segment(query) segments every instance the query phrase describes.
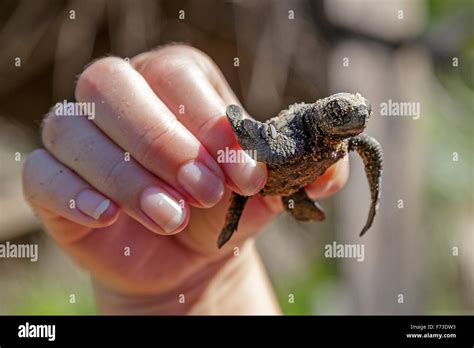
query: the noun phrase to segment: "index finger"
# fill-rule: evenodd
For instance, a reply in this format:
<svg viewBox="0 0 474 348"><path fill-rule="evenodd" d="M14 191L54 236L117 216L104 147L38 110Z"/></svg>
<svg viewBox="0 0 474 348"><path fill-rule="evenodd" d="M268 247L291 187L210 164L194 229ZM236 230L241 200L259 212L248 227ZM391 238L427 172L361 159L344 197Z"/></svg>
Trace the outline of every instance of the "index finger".
<svg viewBox="0 0 474 348"><path fill-rule="evenodd" d="M244 195L253 195L261 189L266 180L266 168L264 164L255 162L240 149L225 115L226 104L237 103L236 98L221 73L208 57L201 52L188 46L175 45L163 48L159 50L141 54L132 59L131 64L145 79L156 94L174 114L185 127L189 129L218 161L226 174L232 187ZM227 151L232 151L235 159L246 158L241 163L220 160L219 155Z"/></svg>

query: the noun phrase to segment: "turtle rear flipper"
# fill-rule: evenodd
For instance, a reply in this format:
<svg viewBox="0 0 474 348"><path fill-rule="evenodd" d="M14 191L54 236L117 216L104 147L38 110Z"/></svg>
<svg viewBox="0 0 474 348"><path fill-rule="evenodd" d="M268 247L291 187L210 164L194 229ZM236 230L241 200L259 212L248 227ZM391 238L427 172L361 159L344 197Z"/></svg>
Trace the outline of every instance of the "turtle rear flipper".
<svg viewBox="0 0 474 348"><path fill-rule="evenodd" d="M381 191L381 182L383 162L383 155L381 146L377 140L365 134L361 134L348 140L348 147L349 151L355 151L359 154L363 161L367 178L368 179L371 195L371 205L367 221L360 234L360 236L364 235L371 226L379 206Z"/></svg>
<svg viewBox="0 0 474 348"><path fill-rule="evenodd" d="M302 221L306 221L310 220L317 221L321 221L325 219L325 214L323 210L316 201L311 200L307 195L303 187L296 192L289 196L281 197L285 208L296 219Z"/></svg>
<svg viewBox="0 0 474 348"><path fill-rule="evenodd" d="M229 241L233 234L237 229L240 218L246 203L249 197L239 195L233 191L231 198L230 197L231 203L229 209L226 216L225 223L224 227L222 229L217 242L219 248L220 248Z"/></svg>

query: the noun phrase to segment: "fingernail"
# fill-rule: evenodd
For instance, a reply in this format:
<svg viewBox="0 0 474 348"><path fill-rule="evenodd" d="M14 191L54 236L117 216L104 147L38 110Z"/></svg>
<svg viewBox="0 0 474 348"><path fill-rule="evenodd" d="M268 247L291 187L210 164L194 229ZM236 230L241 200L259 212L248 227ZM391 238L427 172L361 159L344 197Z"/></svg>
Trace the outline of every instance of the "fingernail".
<svg viewBox="0 0 474 348"><path fill-rule="evenodd" d="M94 191L89 189L85 189L78 194L76 198L76 205L78 209L87 215L97 220L98 220L103 213L107 210L110 205L111 201L100 194Z"/></svg>
<svg viewBox="0 0 474 348"><path fill-rule="evenodd" d="M240 161L237 163L225 163L224 167L227 174L233 182L240 190L243 195L249 196L257 193L261 189L265 182L266 178L266 172L265 165L256 161L244 151L239 149L237 151L236 158Z"/></svg>
<svg viewBox="0 0 474 348"><path fill-rule="evenodd" d="M178 202L177 202L161 189L157 187L149 187L143 191L140 202L141 208L145 214L163 229L167 233L171 233L181 226L185 216L183 210Z"/></svg>
<svg viewBox="0 0 474 348"><path fill-rule="evenodd" d="M202 164L196 161L192 161L185 164L180 168L177 174L177 180L187 192L205 207L209 207L214 205L221 199L224 192L224 185L221 179L216 176L212 171Z"/></svg>
<svg viewBox="0 0 474 348"><path fill-rule="evenodd" d="M331 181L337 177L341 167L341 162L339 161L332 165L332 171L331 175L328 179L328 181Z"/></svg>

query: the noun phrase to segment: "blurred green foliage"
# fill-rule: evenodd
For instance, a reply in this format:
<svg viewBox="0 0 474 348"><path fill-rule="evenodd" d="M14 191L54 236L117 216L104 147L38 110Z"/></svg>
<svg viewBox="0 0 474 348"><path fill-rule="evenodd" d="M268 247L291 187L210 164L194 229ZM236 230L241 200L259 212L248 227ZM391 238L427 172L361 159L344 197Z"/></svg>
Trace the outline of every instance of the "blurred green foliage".
<svg viewBox="0 0 474 348"><path fill-rule="evenodd" d="M426 140L423 173L430 173L424 177L424 209L423 214L426 232L432 244L431 269L435 282L426 299L426 314L448 314L461 313L466 304L461 303L461 275L458 265L454 263L451 250L458 231L464 220L473 213L474 167L474 118L474 32L471 19L465 31L465 36L449 57L435 65L435 73L440 89L435 89L431 107L434 112L429 118L425 128ZM429 0L430 23L440 21L456 13L465 12L474 15L474 1L470 0L453 1ZM452 62L453 57L459 57L459 66L454 68ZM459 155L458 161L453 160L454 152ZM462 251L464 246L459 245Z"/></svg>
<svg viewBox="0 0 474 348"><path fill-rule="evenodd" d="M428 12L429 17L431 22L433 22L454 13L460 9L472 9L473 4L473 0L457 0L453 1L441 0L428 0L426 1Z"/></svg>
<svg viewBox="0 0 474 348"><path fill-rule="evenodd" d="M318 308L318 302L315 302L315 299L327 298L326 288L337 281L340 273L335 259L319 258L310 261L311 266L308 272L300 275L300 278L291 280L286 286L281 285L286 282L279 281L280 286L275 287L275 292L283 313L287 315L307 315L314 311L321 312L324 308ZM290 299L289 294L295 296Z"/></svg>
<svg viewBox="0 0 474 348"><path fill-rule="evenodd" d="M96 314L94 299L91 291L87 288L80 288L75 293L75 303L69 303L70 295L70 290L63 288L59 290L56 286L37 288L33 288L22 296L21 301L18 301L12 311L12 314L19 315L92 315Z"/></svg>

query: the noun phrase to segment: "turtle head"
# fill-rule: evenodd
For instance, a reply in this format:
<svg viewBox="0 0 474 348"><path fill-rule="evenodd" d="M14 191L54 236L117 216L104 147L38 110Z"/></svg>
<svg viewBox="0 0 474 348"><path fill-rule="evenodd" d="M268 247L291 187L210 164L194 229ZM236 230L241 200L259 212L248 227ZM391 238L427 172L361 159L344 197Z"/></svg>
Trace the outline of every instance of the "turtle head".
<svg viewBox="0 0 474 348"><path fill-rule="evenodd" d="M371 106L367 100L359 94L339 93L330 96L322 100L321 109L321 115L318 126L321 131L330 136L337 138L347 138L355 136L361 133L365 128L371 115Z"/></svg>

